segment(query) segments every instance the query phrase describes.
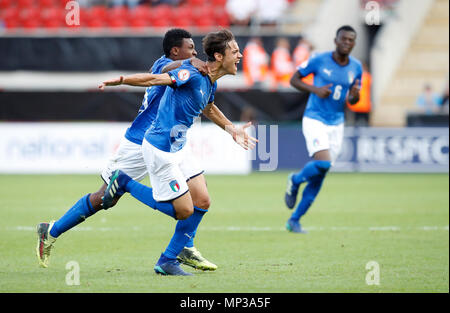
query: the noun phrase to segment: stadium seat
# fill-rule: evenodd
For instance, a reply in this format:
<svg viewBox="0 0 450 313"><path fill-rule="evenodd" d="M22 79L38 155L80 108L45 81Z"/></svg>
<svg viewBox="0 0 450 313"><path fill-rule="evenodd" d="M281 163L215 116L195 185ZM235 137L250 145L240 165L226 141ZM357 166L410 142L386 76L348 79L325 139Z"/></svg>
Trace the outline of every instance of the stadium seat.
<svg viewBox="0 0 450 313"><path fill-rule="evenodd" d="M195 25L200 31L205 32L210 31L216 24L212 18L210 18L204 17L206 18L199 19L195 19Z"/></svg>
<svg viewBox="0 0 450 313"><path fill-rule="evenodd" d="M145 5L139 5L134 8L130 9L129 8L128 17L130 19L130 23L132 19L145 20L146 20L148 24L152 16L151 8L149 6Z"/></svg>
<svg viewBox="0 0 450 313"><path fill-rule="evenodd" d="M93 19L88 19L86 23L82 23L81 26L84 27L95 29L100 28L102 28L106 26L103 20L96 18L91 18Z"/></svg>
<svg viewBox="0 0 450 313"><path fill-rule="evenodd" d="M185 5L178 7L172 9L172 16L171 14L172 20L172 22L175 26L177 23L177 21L183 21L183 22L180 23L182 24L186 23L184 22L185 20L189 20L189 24L192 24L192 20L193 16L191 7Z"/></svg>
<svg viewBox="0 0 450 313"><path fill-rule="evenodd" d="M120 19L110 19L108 20L107 21L107 26L111 28L123 28L128 26L128 24L126 20Z"/></svg>
<svg viewBox="0 0 450 313"><path fill-rule="evenodd" d="M211 3L213 6L218 7L222 7L224 8L226 6L227 0L212 0Z"/></svg>
<svg viewBox="0 0 450 313"><path fill-rule="evenodd" d="M133 28L142 28L150 26L150 21L149 19L135 18L129 20L129 26Z"/></svg>
<svg viewBox="0 0 450 313"><path fill-rule="evenodd" d="M214 18L216 25L226 28L228 28L230 25L230 19L228 13L223 9L216 9L214 12Z"/></svg>
<svg viewBox="0 0 450 313"><path fill-rule="evenodd" d="M40 8L49 8L56 7L56 4L54 0L38 0L38 4Z"/></svg>
<svg viewBox="0 0 450 313"><path fill-rule="evenodd" d="M87 13L89 16L89 18L103 20L105 20L107 16L107 8L104 6L92 6L87 12Z"/></svg>
<svg viewBox="0 0 450 313"><path fill-rule="evenodd" d="M17 0L17 6L21 8L27 8L31 7L35 5L34 0Z"/></svg>
<svg viewBox="0 0 450 313"><path fill-rule="evenodd" d="M192 11L192 15L193 19L197 20L202 19L212 19L214 15L214 9L212 6L208 5L204 5L204 6L194 8Z"/></svg>
<svg viewBox="0 0 450 313"><path fill-rule="evenodd" d="M188 5L193 6L200 7L198 6L202 6L207 2L204 0L187 0Z"/></svg>
<svg viewBox="0 0 450 313"><path fill-rule="evenodd" d="M0 10L5 10L9 8L13 5L13 0L0 0ZM1 11L0 13L1 15Z"/></svg>
<svg viewBox="0 0 450 313"><path fill-rule="evenodd" d="M158 6L153 8L151 12L151 22L150 22L153 27L167 27L171 25L171 18L172 12L171 7L170 7L166 5L160 5Z"/></svg>
<svg viewBox="0 0 450 313"><path fill-rule="evenodd" d="M167 27L171 26L171 21L167 18L163 18L153 17L151 21L151 26L154 27L160 28Z"/></svg>
<svg viewBox="0 0 450 313"><path fill-rule="evenodd" d="M67 3L68 2L72 0L56 0L57 6L59 6L63 8L65 8L65 7Z"/></svg>
<svg viewBox="0 0 450 313"><path fill-rule="evenodd" d="M33 22L37 22L39 25L40 16L40 12L38 8L34 7L30 7L28 8L19 8L19 17L18 15L21 24L24 25L29 25L29 27L34 27L32 26L36 24Z"/></svg>
<svg viewBox="0 0 450 313"><path fill-rule="evenodd" d="M176 19L172 20L172 26L175 27L180 28L184 28L186 29L191 27L192 25L193 27L193 23L192 19L182 18L178 18L180 19Z"/></svg>
<svg viewBox="0 0 450 313"><path fill-rule="evenodd" d="M26 19L21 22L21 26L26 29L29 30L33 30L39 28L41 25L38 19Z"/></svg>
<svg viewBox="0 0 450 313"><path fill-rule="evenodd" d="M128 18L128 15L129 11L127 7L121 6L116 6L118 7L114 7L107 10L107 18L110 19L120 19L124 20Z"/></svg>
<svg viewBox="0 0 450 313"><path fill-rule="evenodd" d="M127 27L128 25L128 8L120 6L116 7L114 7L108 10L107 11L107 18L106 16L107 23L110 27L115 28L120 28Z"/></svg>

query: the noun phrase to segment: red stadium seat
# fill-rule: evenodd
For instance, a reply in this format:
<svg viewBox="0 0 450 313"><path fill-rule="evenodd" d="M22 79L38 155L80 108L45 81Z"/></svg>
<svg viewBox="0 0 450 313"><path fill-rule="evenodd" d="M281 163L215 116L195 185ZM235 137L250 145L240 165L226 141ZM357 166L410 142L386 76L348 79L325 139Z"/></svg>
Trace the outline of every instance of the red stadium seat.
<svg viewBox="0 0 450 313"><path fill-rule="evenodd" d="M198 7L194 8L192 12L193 18L193 19L197 20L202 19L213 19L214 15L214 9L213 7L209 5L204 5L206 6Z"/></svg>
<svg viewBox="0 0 450 313"><path fill-rule="evenodd" d="M65 18L66 14L65 10L62 10L55 7L51 7L53 8L45 8L40 11L40 19L44 22L51 20L57 20L60 22L61 22L66 19Z"/></svg>
<svg viewBox="0 0 450 313"><path fill-rule="evenodd" d="M192 20L193 19L182 18L178 18L180 19L176 19L172 20L172 25L173 27L182 28L190 28L194 24Z"/></svg>
<svg viewBox="0 0 450 313"><path fill-rule="evenodd" d="M187 0L188 5L193 6L202 6L207 2L204 0Z"/></svg>
<svg viewBox="0 0 450 313"><path fill-rule="evenodd" d="M133 28L142 28L149 27L150 25L150 21L149 19L135 18L129 20L129 26Z"/></svg>
<svg viewBox="0 0 450 313"><path fill-rule="evenodd" d="M103 20L96 18L92 18L94 19L90 19L85 23L81 23L82 27L92 28L94 29L106 27L104 20Z"/></svg>
<svg viewBox="0 0 450 313"><path fill-rule="evenodd" d="M140 5L132 9L129 9L128 16L128 18L130 19L130 23L133 19L143 20L147 20L145 21L149 22L152 16L151 8L149 6L145 5Z"/></svg>
<svg viewBox="0 0 450 313"><path fill-rule="evenodd" d="M7 29L16 28L20 26L19 14L19 10L17 7L13 6L0 11L0 17L4 22Z"/></svg>
<svg viewBox="0 0 450 313"><path fill-rule="evenodd" d="M177 7L173 9L172 10L172 16L171 14L172 22L175 26L176 25L178 20L179 21L182 20L182 21L187 20L189 20L192 25L192 23L193 15L191 7L184 5L183 6Z"/></svg>
<svg viewBox="0 0 450 313"><path fill-rule="evenodd" d="M26 29L31 30L33 30L39 28L41 25L38 19L26 19L21 22L21 26Z"/></svg>
<svg viewBox="0 0 450 313"><path fill-rule="evenodd" d="M206 32L211 30L215 25L214 19L206 17L201 19L195 20L195 26L199 28L201 31Z"/></svg>
<svg viewBox="0 0 450 313"><path fill-rule="evenodd" d="M160 28L165 27L167 27L171 26L171 21L169 19L165 18L153 18L151 21L151 26L154 27Z"/></svg>
<svg viewBox="0 0 450 313"><path fill-rule="evenodd" d="M18 8L14 6L10 7L0 10L0 19L5 19L3 20L10 19L14 19L18 20L19 18L19 14L20 12Z"/></svg>
<svg viewBox="0 0 450 313"><path fill-rule="evenodd" d="M87 15L88 13L90 19L93 18L91 19L105 20L107 16L107 8L104 6L93 6L87 11Z"/></svg>
<svg viewBox="0 0 450 313"><path fill-rule="evenodd" d="M38 0L38 3L39 7L44 8L48 8L55 7L56 5L55 0Z"/></svg>
<svg viewBox="0 0 450 313"><path fill-rule="evenodd" d="M225 11L227 10L215 10L214 14L214 18L216 25L226 28L228 28L230 25L230 19L228 13Z"/></svg>
<svg viewBox="0 0 450 313"><path fill-rule="evenodd" d="M25 24L30 25L31 28L35 23L32 22L39 22L40 18L40 12L38 8L34 7L28 7L30 8L25 8L19 9L19 17L20 23L24 25Z"/></svg>
<svg viewBox="0 0 450 313"><path fill-rule="evenodd" d="M13 6L13 0L0 0L0 10L3 10L7 9ZM0 12L1 15L1 11Z"/></svg>
<svg viewBox="0 0 450 313"><path fill-rule="evenodd" d="M166 5L161 5L154 7L151 12L152 18L164 18L169 19L171 18L172 10L170 6Z"/></svg>
<svg viewBox="0 0 450 313"><path fill-rule="evenodd" d="M227 2L227 0L212 0L211 3L213 6L218 7L225 7L225 6Z"/></svg>
<svg viewBox="0 0 450 313"><path fill-rule="evenodd" d="M17 0L17 3L18 7L23 8L28 8L34 6L34 0Z"/></svg>
<svg viewBox="0 0 450 313"><path fill-rule="evenodd" d="M59 6L63 8L65 8L67 3L68 2L73 0L56 0L57 6Z"/></svg>
<svg viewBox="0 0 450 313"><path fill-rule="evenodd" d="M61 20L57 19L48 19L50 20L46 20L42 21L42 25L44 28L51 29L58 29L63 27L64 25Z"/></svg>
<svg viewBox="0 0 450 313"><path fill-rule="evenodd" d="M111 28L123 28L128 26L128 24L126 20L120 19L109 19L107 25Z"/></svg>
<svg viewBox="0 0 450 313"><path fill-rule="evenodd" d="M114 7L107 10L107 18L110 19L118 19L123 20L128 18L128 8L123 6L116 6L118 7Z"/></svg>

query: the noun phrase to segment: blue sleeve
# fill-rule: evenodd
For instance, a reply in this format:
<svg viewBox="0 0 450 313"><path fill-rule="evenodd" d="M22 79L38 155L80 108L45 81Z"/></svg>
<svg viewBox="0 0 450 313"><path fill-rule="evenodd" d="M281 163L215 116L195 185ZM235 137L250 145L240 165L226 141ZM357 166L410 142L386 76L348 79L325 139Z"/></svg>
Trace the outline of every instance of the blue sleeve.
<svg viewBox="0 0 450 313"><path fill-rule="evenodd" d="M217 82L215 82L213 86L211 94L209 99L208 104L211 103L213 103L215 99L215 94L217 87Z"/></svg>
<svg viewBox="0 0 450 313"><path fill-rule="evenodd" d="M173 61L168 58L160 58L154 63L151 69L151 73L154 74L160 74L162 70L165 66Z"/></svg>
<svg viewBox="0 0 450 313"><path fill-rule="evenodd" d="M301 76L303 77L307 76L312 73L315 74L320 64L320 60L319 56L316 55L311 57L300 65L297 69Z"/></svg>
<svg viewBox="0 0 450 313"><path fill-rule="evenodd" d="M188 83L196 77L197 72L191 67L193 66L183 65L179 67L178 68L168 72L171 78L173 83L172 87L179 87L183 85Z"/></svg>

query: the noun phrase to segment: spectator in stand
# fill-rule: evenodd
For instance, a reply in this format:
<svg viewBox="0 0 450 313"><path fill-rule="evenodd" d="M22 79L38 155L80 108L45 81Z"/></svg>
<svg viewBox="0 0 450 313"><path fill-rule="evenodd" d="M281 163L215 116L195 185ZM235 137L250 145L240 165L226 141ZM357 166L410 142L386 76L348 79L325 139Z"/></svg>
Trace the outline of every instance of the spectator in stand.
<svg viewBox="0 0 450 313"><path fill-rule="evenodd" d="M307 39L302 37L303 38L300 38L296 47L294 50L293 55L293 59L295 67L296 68L297 68L302 64L309 59L313 50L313 46L312 45ZM302 81L311 85L313 84L314 75L313 74L309 74L309 75L303 78L302 77Z"/></svg>
<svg viewBox="0 0 450 313"><path fill-rule="evenodd" d="M287 0L257 0L257 16L260 26L277 26L286 10L288 8L288 4Z"/></svg>
<svg viewBox="0 0 450 313"><path fill-rule="evenodd" d="M260 88L264 82L268 79L269 65L269 57L267 53L264 48L261 38L257 37L252 37L248 42L243 52L243 68L244 76L249 87Z"/></svg>
<svg viewBox="0 0 450 313"><path fill-rule="evenodd" d="M236 26L250 26L251 20L252 15L256 12L258 8L257 4L257 0L228 0L225 7L230 17L230 21L231 25Z"/></svg>
<svg viewBox="0 0 450 313"><path fill-rule="evenodd" d="M423 93L419 95L416 102L417 106L420 111L421 112L425 114L430 115L438 113L440 110L441 98L438 94L434 93L431 85L427 83L428 84L425 84Z"/></svg>
<svg viewBox="0 0 450 313"><path fill-rule="evenodd" d="M273 76L275 88L290 88L290 79L293 74L295 70L290 51L290 44L287 38L279 38L277 41L276 46L272 54L271 59L271 68Z"/></svg>

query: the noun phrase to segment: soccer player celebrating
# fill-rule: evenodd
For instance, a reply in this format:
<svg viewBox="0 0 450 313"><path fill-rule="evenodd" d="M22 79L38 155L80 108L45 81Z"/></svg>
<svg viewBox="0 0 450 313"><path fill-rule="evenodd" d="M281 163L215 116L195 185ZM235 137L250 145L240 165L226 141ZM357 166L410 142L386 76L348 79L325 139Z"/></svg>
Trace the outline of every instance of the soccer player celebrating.
<svg viewBox="0 0 450 313"><path fill-rule="evenodd" d="M175 233L166 249L161 255L154 268L156 273L164 275L191 275L180 267L177 256L196 231L207 209L198 207L193 199L193 190L206 187L203 176L199 181L191 177L193 164L186 156L186 132L196 118L202 113L212 121L230 134L236 142L245 149L254 148L257 140L246 133L246 129L251 123L236 128L221 112L214 103L214 96L217 86L217 80L227 74L236 75L237 65L242 57L238 45L230 31L223 30L207 34L203 40L203 48L208 58L207 65L210 73L206 76L201 75L197 69L190 64L184 64L176 69L164 74L138 74L122 77L104 82L100 87L124 84L139 86L169 85L164 94L156 117L146 134L142 145L142 149L149 173L152 188L141 184L119 170L115 171L105 192L104 201L105 207L113 200L116 194L128 192L134 197L145 204L177 220Z"/></svg>
<svg viewBox="0 0 450 313"><path fill-rule="evenodd" d="M156 86L152 88L147 88L139 113L126 132L115 155L111 158L100 176L105 182L98 191L86 195L79 199L57 222L41 223L37 226L38 241L36 251L39 263L43 267L48 267L50 254L54 243L59 236L102 209L108 209L103 206L102 198L109 182L109 178L116 169L120 169L138 181L144 179L147 174L147 168L143 158L141 146L145 132L150 126L156 115L161 98L167 86ZM163 41L164 55L153 64L151 71L156 74L181 65L182 61L195 64L203 74L207 73L206 63L194 58L197 54L191 34L183 29L171 29L165 35ZM180 254L182 261L191 266L205 270L214 270L218 267L204 258L194 246L192 237ZM193 198L197 206L207 209L209 201L209 194L202 189L194 189ZM112 202L108 204L108 208L113 206L121 196L117 195ZM203 171L199 168L195 168L196 174Z"/></svg>
<svg viewBox="0 0 450 313"><path fill-rule="evenodd" d="M362 64L350 55L356 40L356 31L350 26L342 26L336 31L335 50L315 55L299 67L297 72L291 77L291 85L301 91L305 91L310 93L302 122L302 128L309 154L314 159L307 163L299 173L291 173L288 178L287 190L285 194L285 202L288 208L292 209L295 205L300 185L305 183L306 185L303 191L302 198L286 224L287 230L296 233L305 233L300 224L300 219L307 211L320 191L324 179L332 164L336 159L340 151L343 139L344 121L344 111L347 100L351 105L357 103L359 99L359 93L362 74ZM314 85L309 85L301 80L310 74L314 74Z"/></svg>

